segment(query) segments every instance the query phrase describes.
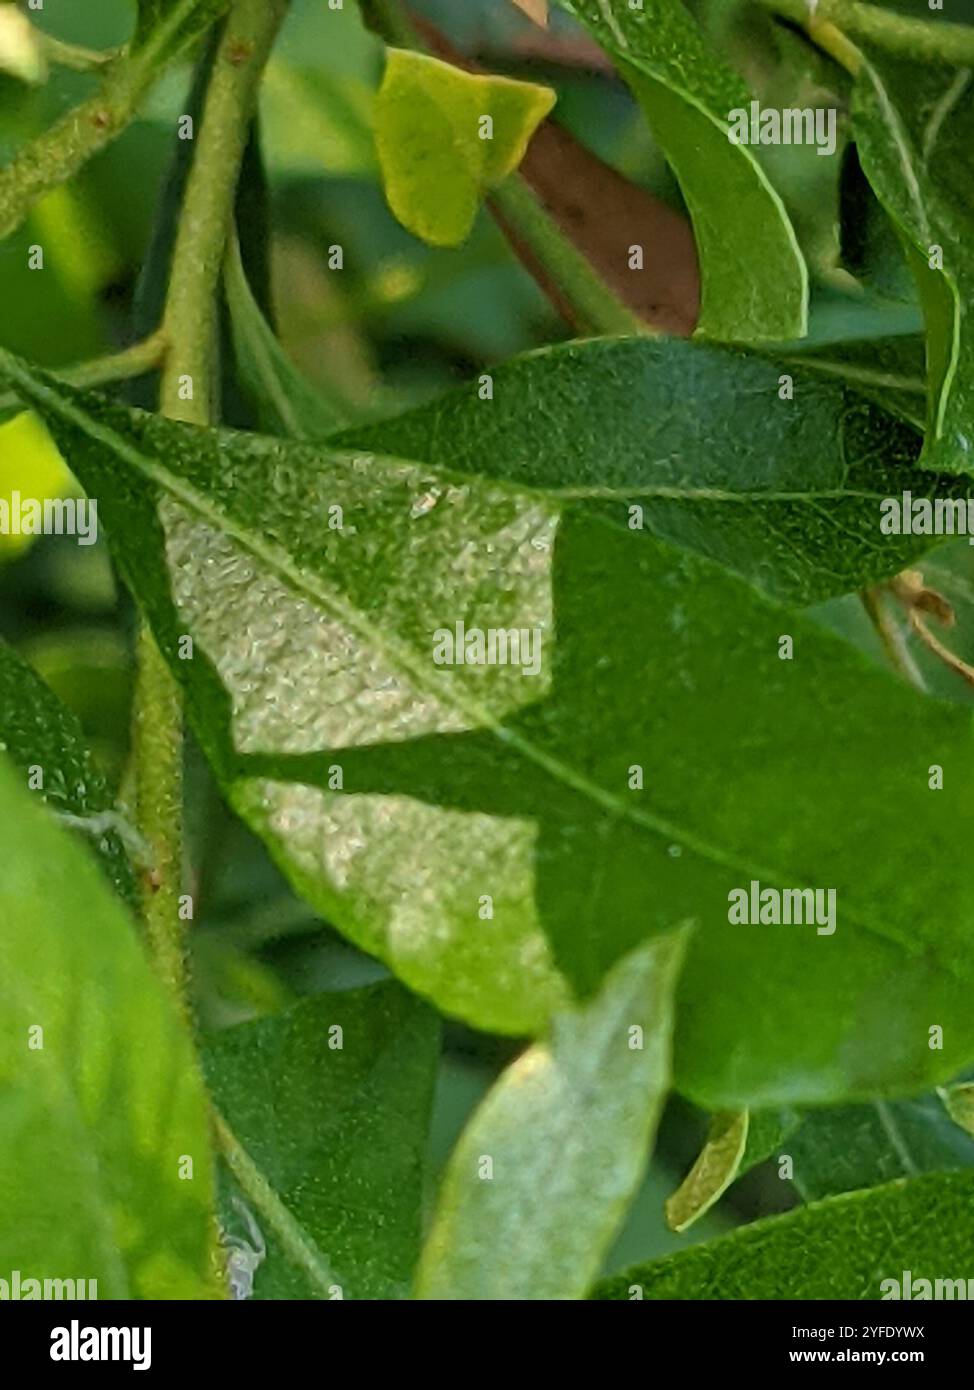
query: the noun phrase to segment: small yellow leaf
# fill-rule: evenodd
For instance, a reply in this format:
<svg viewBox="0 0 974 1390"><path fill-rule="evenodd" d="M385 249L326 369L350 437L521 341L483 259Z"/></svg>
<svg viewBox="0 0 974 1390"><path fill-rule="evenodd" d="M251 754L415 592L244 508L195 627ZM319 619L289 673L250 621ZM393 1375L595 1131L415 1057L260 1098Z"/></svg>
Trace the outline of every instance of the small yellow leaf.
<svg viewBox="0 0 974 1390"><path fill-rule="evenodd" d="M375 137L386 197L393 213L407 229L430 244L442 247L457 247L468 237L484 197L520 164L533 133L555 104L555 93L547 87L490 75L470 74L435 58L390 48L385 76L375 106Z"/></svg>

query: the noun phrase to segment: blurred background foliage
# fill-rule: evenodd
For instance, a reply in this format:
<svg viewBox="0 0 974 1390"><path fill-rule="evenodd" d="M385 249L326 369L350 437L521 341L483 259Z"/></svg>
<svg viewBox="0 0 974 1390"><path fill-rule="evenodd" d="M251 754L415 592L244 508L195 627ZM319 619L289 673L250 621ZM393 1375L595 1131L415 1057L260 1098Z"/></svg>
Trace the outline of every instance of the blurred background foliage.
<svg viewBox="0 0 974 1390"><path fill-rule="evenodd" d="M385 207L371 131L371 110L382 70L382 44L363 28L354 0L334 12L324 0L294 0L261 94L260 130L270 197L269 257L274 322L287 353L311 382L357 417L388 413L423 400L511 355L569 336L570 331L529 276L486 211L468 242L457 251L432 251L403 230ZM73 181L44 198L22 229L0 245L0 333L6 346L50 368L104 355L132 342L135 299L193 73L185 66L167 73L132 126ZM196 1001L202 1027L216 1028L276 1010L300 996L379 978L383 968L349 947L290 892L260 846L224 808L201 757L190 749L187 872L197 906L193 937ZM81 719L100 761L118 786L126 756L133 619L130 603L115 581L104 540L89 548L55 536L30 543L0 536L0 635L15 644ZM815 283L811 334L818 339L917 334L919 317L902 255L850 152L833 161L802 147L760 151L793 216ZM418 0L413 7L486 69L543 82L558 89L557 121L620 173L682 212L681 196L633 102L596 49L559 13L546 32L532 25L508 0ZM606 1268L672 1250L795 1201L772 1162L750 1173L720 1206L683 1237L666 1231L661 1209L703 1142L707 1119L677 1099L668 1110L652 1172ZM847 78L798 34L738 0L696 0L700 23L766 104L848 106ZM434 1175L466 1117L517 1045L448 1024L431 1145ZM0 74L0 164L93 89L93 77L56 68L37 86ZM73 484L42 428L7 404L0 417L0 494L57 495ZM32 18L64 40L104 49L125 42L134 20L132 0L53 0ZM974 652L974 592L968 546L941 549L936 568L959 608L958 650ZM880 647L854 598L826 606L820 616L879 657ZM955 676L919 657L933 689L951 698L968 698ZM44 271L27 269L30 246L44 246ZM328 269L328 247L345 249L341 273Z"/></svg>

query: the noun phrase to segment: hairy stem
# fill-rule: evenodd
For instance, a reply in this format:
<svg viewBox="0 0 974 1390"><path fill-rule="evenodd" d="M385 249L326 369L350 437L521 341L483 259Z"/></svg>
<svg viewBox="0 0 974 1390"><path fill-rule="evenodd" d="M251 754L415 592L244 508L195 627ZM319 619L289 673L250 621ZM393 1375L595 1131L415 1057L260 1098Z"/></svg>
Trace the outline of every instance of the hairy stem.
<svg viewBox="0 0 974 1390"><path fill-rule="evenodd" d="M43 54L49 63L77 71L88 72L96 72L104 68L120 56L120 50L116 49L112 50L100 51L65 42L41 31L36 31Z"/></svg>
<svg viewBox="0 0 974 1390"><path fill-rule="evenodd" d="M193 13L197 0L177 0L161 23L137 49L125 49L103 66L105 76L98 91L21 150L0 173L0 239L7 237L21 225L37 201L51 189L70 179L89 159L119 136L133 119L142 100L167 61L175 59L181 51L180 32ZM211 17L215 20L220 7L216 4Z"/></svg>
<svg viewBox="0 0 974 1390"><path fill-rule="evenodd" d="M69 385L86 388L132 379L154 370L162 364L165 348L165 339L161 330L117 353L56 369L52 374ZM13 392L0 394L0 411L18 406L19 399Z"/></svg>
<svg viewBox="0 0 974 1390"><path fill-rule="evenodd" d="M213 381L218 342L215 297L231 220L234 197L260 76L286 9L286 0L237 0L222 36L204 106L202 126L183 204L173 255L162 333L166 346L159 407L167 417L205 426L214 420ZM151 850L153 866L145 884L144 909L149 942L161 974L188 1014L184 929L179 910L182 851L182 712L179 688L147 624L143 623L138 640L138 673L135 696L131 782L138 825Z"/></svg>
<svg viewBox="0 0 974 1390"><path fill-rule="evenodd" d="M929 22L898 14L858 0L790 0L758 0L765 8L806 28L814 39L816 27L832 26L845 36L870 42L890 52L915 61L952 64L960 66L974 65L974 26L933 20Z"/></svg>

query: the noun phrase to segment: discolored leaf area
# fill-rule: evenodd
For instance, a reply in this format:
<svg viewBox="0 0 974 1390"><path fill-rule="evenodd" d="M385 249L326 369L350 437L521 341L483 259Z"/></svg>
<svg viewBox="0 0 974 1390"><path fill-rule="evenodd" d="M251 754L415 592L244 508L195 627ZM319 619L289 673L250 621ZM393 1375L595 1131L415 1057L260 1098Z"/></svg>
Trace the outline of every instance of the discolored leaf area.
<svg viewBox="0 0 974 1390"><path fill-rule="evenodd" d="M904 1271L911 1271L913 1279L971 1279L974 1275L974 1174L936 1174L890 1183L882 1187L829 1199L781 1217L763 1220L684 1253L636 1267L599 1285L594 1296L607 1299L881 1299L884 1280L902 1281Z"/></svg>
<svg viewBox="0 0 974 1390"><path fill-rule="evenodd" d="M209 1258L212 1178L205 1096L183 1021L151 970L131 922L91 860L26 789L4 758L0 763L0 811L4 826L4 871L0 885L0 1185L5 1215L0 1227L0 1265L33 1278L97 1280L97 1298L219 1298L221 1291Z"/></svg>
<svg viewBox="0 0 974 1390"><path fill-rule="evenodd" d="M583 1010L554 1017L550 1040L528 1049L507 1069L466 1127L445 1176L418 1279L418 1297L438 1299L568 1299L584 1297L641 1178L670 1079L674 991L688 935L684 929L659 937L616 964L593 1001Z"/></svg>
<svg viewBox="0 0 974 1390"><path fill-rule="evenodd" d="M48 420L78 476L99 496L118 559L188 695L195 725L229 797L311 903L438 1007L494 1032L537 1033L571 989L589 995L612 964L646 938L689 916L701 922L682 982L676 1058L677 1085L710 1109L862 1098L915 1091L946 1079L974 1057L966 928L973 890L953 851L956 826L971 813L969 717L903 686L837 639L704 560L550 497L406 461L197 430L124 410L55 386L6 356L4 369ZM728 922L729 893L756 880L771 887L826 885L837 892L839 933ZM483 629L538 628L541 659L533 677L520 665L437 665L434 634L458 621ZM932 1016L944 1026L943 1051L927 1046ZM196 643L193 661L179 660L179 637L189 631ZM930 794L928 766L945 767L945 789ZM782 634L793 639L794 660L780 659ZM342 532L327 527L334 506L342 506ZM483 894L494 916L482 926Z"/></svg>

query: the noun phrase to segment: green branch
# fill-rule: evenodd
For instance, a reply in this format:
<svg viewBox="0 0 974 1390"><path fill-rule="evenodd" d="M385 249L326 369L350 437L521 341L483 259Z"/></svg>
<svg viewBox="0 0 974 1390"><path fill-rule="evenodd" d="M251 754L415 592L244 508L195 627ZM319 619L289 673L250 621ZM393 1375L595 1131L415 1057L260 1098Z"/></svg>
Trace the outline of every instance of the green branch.
<svg viewBox="0 0 974 1390"><path fill-rule="evenodd" d="M229 230L242 157L255 108L259 80L287 6L285 0L236 0L218 48L204 106L201 128L179 220L162 331L166 347L159 404L163 415L203 426L213 423L215 412L213 383L218 352L216 291ZM139 634L130 782L137 824L151 849L153 868L144 888L144 913L149 943L160 973L188 1013L184 926L179 916L182 852L182 709L179 687L145 622Z"/></svg>
<svg viewBox="0 0 974 1390"><path fill-rule="evenodd" d="M51 373L64 383L84 389L132 379L143 375L159 367L164 357L165 341L162 332L158 331L147 338L117 353L56 369ZM18 406L19 398L13 391L0 394L0 412Z"/></svg>
<svg viewBox="0 0 974 1390"><path fill-rule="evenodd" d="M10 235L22 224L35 204L46 192L71 178L90 159L118 137L132 121L140 104L166 63L173 60L201 33L200 27L187 27L200 6L200 0L184 0L176 5L137 48L127 47L102 65L105 76L97 92L24 147L0 173L0 240ZM54 61L64 61L66 52L77 58L82 51L54 42L61 56L58 60L46 45L45 51ZM229 0L212 0L206 15L212 23Z"/></svg>
<svg viewBox="0 0 974 1390"><path fill-rule="evenodd" d="M816 30L833 27L845 36L869 42L889 52L916 61L974 67L974 26L907 17L858 0L818 0L817 4L804 0L758 0L765 8L804 27L813 39L817 39Z"/></svg>

